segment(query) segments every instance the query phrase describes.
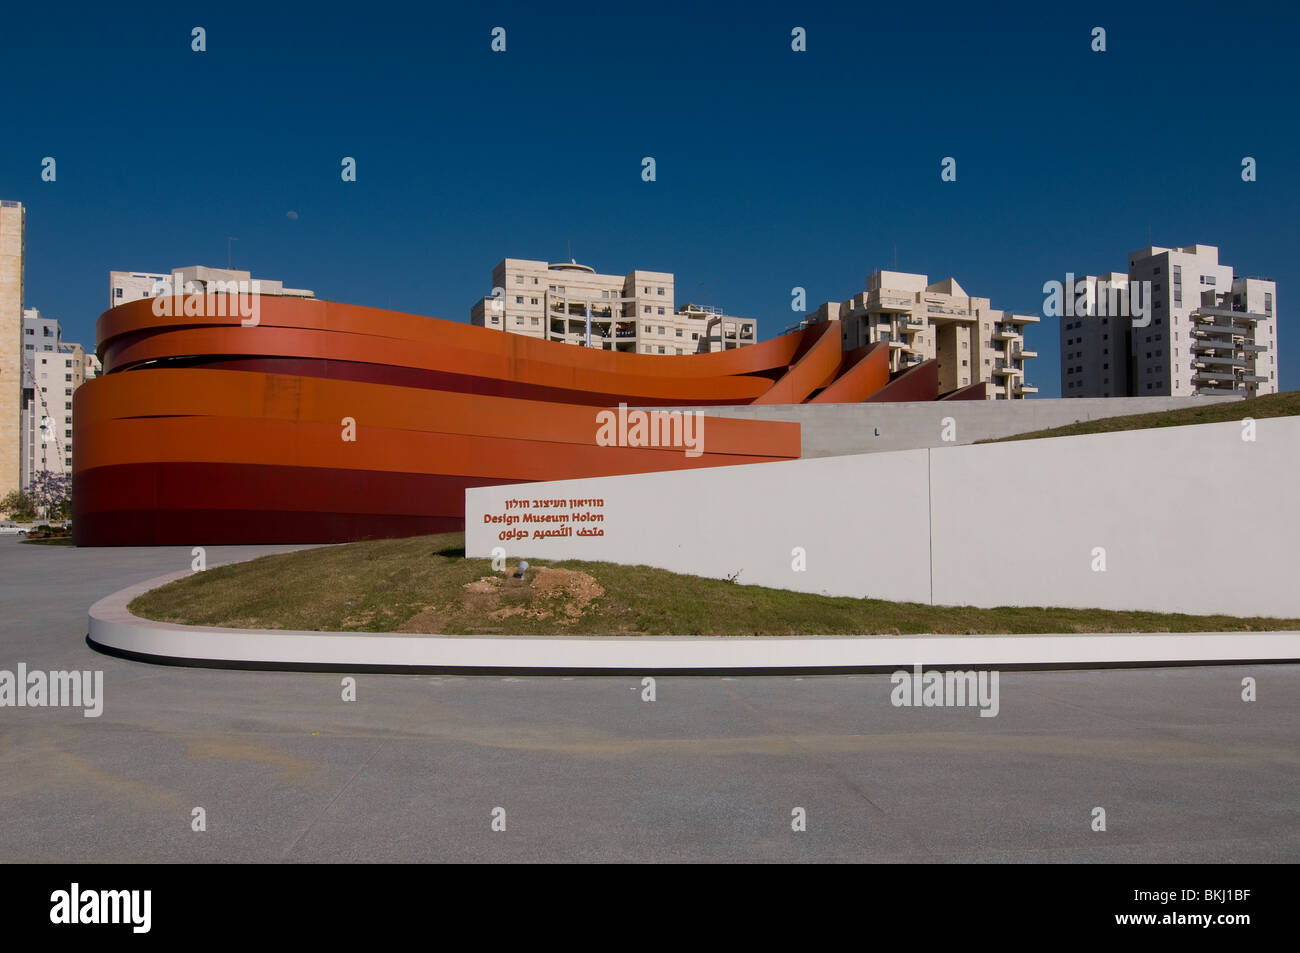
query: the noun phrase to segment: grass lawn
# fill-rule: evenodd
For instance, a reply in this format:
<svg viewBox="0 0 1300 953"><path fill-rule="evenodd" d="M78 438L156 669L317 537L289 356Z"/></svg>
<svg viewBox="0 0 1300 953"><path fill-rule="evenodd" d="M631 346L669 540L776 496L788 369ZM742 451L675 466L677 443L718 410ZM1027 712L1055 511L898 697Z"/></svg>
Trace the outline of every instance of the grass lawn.
<svg viewBox="0 0 1300 953"><path fill-rule="evenodd" d="M31 539L24 539L20 541L26 544L45 545L58 545L69 546L73 545L73 540L71 536L66 536L62 537L55 537Z"/></svg>
<svg viewBox="0 0 1300 953"><path fill-rule="evenodd" d="M1224 401L1200 404L1182 409L1077 422L1070 425L977 442L985 443L1102 433L1231 421L1238 421L1247 417L1256 419L1300 415L1300 391L1291 391L1238 401Z"/></svg>
<svg viewBox="0 0 1300 953"><path fill-rule="evenodd" d="M128 608L138 616L161 621L229 627L372 632L412 631L452 634L727 635L1245 631L1300 629L1300 620L1045 608L956 608L806 594L676 574L658 569L576 561L533 563L522 582L492 571L490 560L463 558L463 533L390 540L369 541L272 556L193 574L135 599Z"/></svg>

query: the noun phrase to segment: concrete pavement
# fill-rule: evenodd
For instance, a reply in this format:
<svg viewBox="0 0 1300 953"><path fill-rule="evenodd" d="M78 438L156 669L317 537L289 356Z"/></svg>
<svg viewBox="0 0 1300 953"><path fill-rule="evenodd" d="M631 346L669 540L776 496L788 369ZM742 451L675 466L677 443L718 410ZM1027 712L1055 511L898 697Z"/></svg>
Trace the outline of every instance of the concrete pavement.
<svg viewBox="0 0 1300 953"><path fill-rule="evenodd" d="M169 668L108 658L85 645L85 611L92 602L127 585L189 564L189 550L49 548L0 538L0 668L103 670L106 706L100 718L84 718L80 709L0 708L0 861L329 861L550 860L1225 862L1300 860L1300 665L1258 665L1173 669L1002 673L999 716L982 719L974 708L895 708L889 676L659 678L650 703L636 678L357 676L357 701L342 701L341 675ZM291 547L209 547L210 565ZM1258 701L1241 701L1241 679L1258 679ZM807 811L807 832L790 831L795 806ZM1106 832L1090 830L1094 807L1106 809ZM207 831L190 830L194 807L205 808ZM490 829L495 807L505 808L506 831Z"/></svg>

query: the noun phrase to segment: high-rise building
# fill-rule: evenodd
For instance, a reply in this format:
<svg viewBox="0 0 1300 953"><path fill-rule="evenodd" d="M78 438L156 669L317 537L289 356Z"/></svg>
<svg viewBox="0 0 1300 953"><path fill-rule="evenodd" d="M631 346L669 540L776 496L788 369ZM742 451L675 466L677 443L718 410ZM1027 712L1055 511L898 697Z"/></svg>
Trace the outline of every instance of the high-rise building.
<svg viewBox="0 0 1300 953"><path fill-rule="evenodd" d="M55 319L43 317L37 309L27 309L23 315L23 384L21 410L19 415L21 458L20 483L24 491L41 472L71 476L73 469L73 394L80 385L100 373L99 361L93 353L87 353L80 344L63 341L61 324Z"/></svg>
<svg viewBox="0 0 1300 953"><path fill-rule="evenodd" d="M246 283L257 280L259 294L313 298L315 294L312 290L287 288L278 280L252 279L249 271L210 268L205 266L188 266L174 269L169 273L110 271L110 308L132 301L162 294L169 290L189 287L202 292L211 282Z"/></svg>
<svg viewBox="0 0 1300 953"><path fill-rule="evenodd" d="M1085 276L1074 279L1075 288L1063 291L1072 297L1068 311L1062 318L1060 347L1062 394L1067 397L1081 396L1102 397L1129 396L1133 323L1128 314L1128 274L1115 272L1097 276Z"/></svg>
<svg viewBox="0 0 1300 953"><path fill-rule="evenodd" d="M726 315L717 309L688 303L678 312L674 304L674 274L636 270L622 276L598 274L592 267L574 262L550 264L543 261L506 258L493 269L493 294L480 299L471 308L470 324L547 340L631 353L675 355L727 350L752 344L757 340L757 320Z"/></svg>
<svg viewBox="0 0 1300 953"><path fill-rule="evenodd" d="M21 342L23 327L25 237L25 209L19 202L4 200L0 202L0 497L20 487L20 413L23 375Z"/></svg>
<svg viewBox="0 0 1300 953"><path fill-rule="evenodd" d="M1039 322L1038 315L1017 314L991 308L990 299L970 296L952 277L932 284L926 275L877 270L867 278L867 290L844 302L825 302L806 321L840 320L842 345L845 350L883 341L890 347L890 369L896 373L929 360L938 362L940 390L951 391L986 381L989 399L1019 399L1038 391L1025 377L1025 361L1038 355L1025 347L1024 334L1027 326Z"/></svg>
<svg viewBox="0 0 1300 953"><path fill-rule="evenodd" d="M1278 347L1275 282L1271 279L1235 276L1232 268L1219 262L1218 247L1200 244L1179 248L1146 247L1129 255L1129 273L1079 279L1079 290L1086 302L1062 320L1060 345L1063 397L1232 395L1251 396L1278 392ZM1108 294L1110 288L1122 289L1143 305L1139 310L1131 304L1116 309L1114 302L1127 296Z"/></svg>

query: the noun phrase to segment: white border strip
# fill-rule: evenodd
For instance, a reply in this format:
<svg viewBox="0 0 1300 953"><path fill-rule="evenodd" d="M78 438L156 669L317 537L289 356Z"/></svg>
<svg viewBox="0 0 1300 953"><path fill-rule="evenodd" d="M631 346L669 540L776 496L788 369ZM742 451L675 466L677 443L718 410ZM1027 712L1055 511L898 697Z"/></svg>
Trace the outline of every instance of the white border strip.
<svg viewBox="0 0 1300 953"><path fill-rule="evenodd" d="M286 667L299 666L530 670L736 670L952 666L1016 666L1123 665L1300 660L1300 632L1003 635L997 636L920 635L916 636L686 637L449 636L387 633L369 634L197 627L150 621L134 616L125 608L134 597L190 573L181 570L129 587L96 602L89 610L90 641L103 647L169 661Z"/></svg>

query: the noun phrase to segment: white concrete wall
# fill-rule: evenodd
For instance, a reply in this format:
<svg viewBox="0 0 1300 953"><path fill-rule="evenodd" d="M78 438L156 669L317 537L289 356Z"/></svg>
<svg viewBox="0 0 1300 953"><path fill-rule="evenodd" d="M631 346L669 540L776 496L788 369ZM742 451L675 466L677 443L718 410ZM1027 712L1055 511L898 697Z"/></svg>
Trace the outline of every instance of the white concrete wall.
<svg viewBox="0 0 1300 953"><path fill-rule="evenodd" d="M878 403L715 406L697 408L710 415L800 422L803 458L944 446L941 436L944 418L951 417L956 423L955 444L965 444L1061 426L1081 421L1196 407L1211 403L1238 400L1232 397L1159 397L1130 398L1042 399L999 401L941 401Z"/></svg>
<svg viewBox="0 0 1300 953"><path fill-rule="evenodd" d="M738 582L826 594L955 605L1061 606L1300 618L1300 585L1295 585L1296 542L1300 537L1300 504L1294 491L1300 466L1300 417L1257 420L1255 442L1244 442L1240 422L1020 442L883 453L708 469L471 489L467 493L467 554L482 557L501 545L511 557L602 560L724 579L739 571ZM507 513L506 499L603 499L603 536L500 541L503 524L484 524L483 513ZM792 570L792 548L806 549L807 571ZM1094 547L1105 548L1106 572L1093 572Z"/></svg>

